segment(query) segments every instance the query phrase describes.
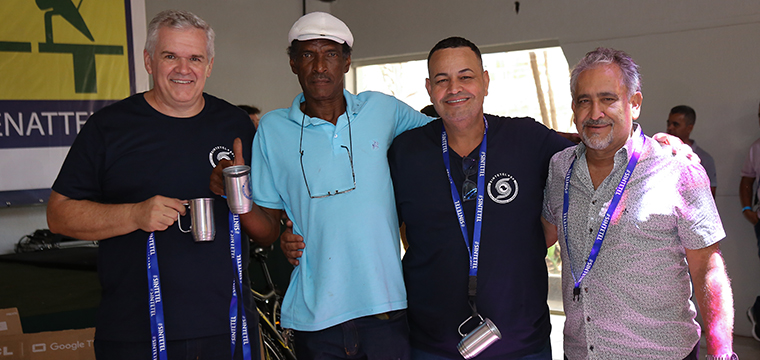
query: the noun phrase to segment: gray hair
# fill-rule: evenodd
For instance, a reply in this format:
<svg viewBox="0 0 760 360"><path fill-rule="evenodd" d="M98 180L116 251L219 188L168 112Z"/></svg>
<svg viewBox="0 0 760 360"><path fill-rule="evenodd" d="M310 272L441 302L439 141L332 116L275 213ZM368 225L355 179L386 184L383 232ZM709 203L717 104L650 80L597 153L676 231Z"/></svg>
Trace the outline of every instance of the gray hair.
<svg viewBox="0 0 760 360"><path fill-rule="evenodd" d="M151 21L148 27L147 37L145 45L145 50L153 57L155 49L158 39L158 33L161 27L167 27L180 30L195 28L205 31L207 43L206 48L209 59L214 58L214 45L215 33L211 26L202 19L189 11L177 10L165 10L156 15Z"/></svg>
<svg viewBox="0 0 760 360"><path fill-rule="evenodd" d="M596 68L603 65L616 64L620 69L623 75L623 80L628 92L627 97L629 98L634 94L641 91L641 76L639 72L639 67L628 54L622 51L609 48L599 47L592 51L587 53L572 70L570 83L572 99L576 100L577 81L580 74L584 71Z"/></svg>

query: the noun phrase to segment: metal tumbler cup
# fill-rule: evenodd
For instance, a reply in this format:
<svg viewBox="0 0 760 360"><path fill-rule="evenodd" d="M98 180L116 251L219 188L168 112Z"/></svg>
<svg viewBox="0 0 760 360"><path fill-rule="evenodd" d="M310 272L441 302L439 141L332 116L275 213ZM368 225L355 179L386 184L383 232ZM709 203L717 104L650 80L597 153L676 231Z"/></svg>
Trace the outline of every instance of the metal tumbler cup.
<svg viewBox="0 0 760 360"><path fill-rule="evenodd" d="M188 204L184 204L189 206L189 214L191 218L191 227L187 230L182 229L180 217L178 213L178 226L183 233L187 233L192 232L193 237L196 242L200 242L213 241L215 237L215 228L213 202L214 198L198 198L190 200Z"/></svg>
<svg viewBox="0 0 760 360"><path fill-rule="evenodd" d="M465 359L471 359L479 354L495 342L501 338L500 332L493 322L490 319L486 318L472 331L468 334L464 336L457 346L460 353Z"/></svg>
<svg viewBox="0 0 760 360"><path fill-rule="evenodd" d="M230 211L234 214L243 214L251 211L253 203L252 198L252 194L250 178L250 166L244 165L235 165L223 169L223 171L227 201Z"/></svg>

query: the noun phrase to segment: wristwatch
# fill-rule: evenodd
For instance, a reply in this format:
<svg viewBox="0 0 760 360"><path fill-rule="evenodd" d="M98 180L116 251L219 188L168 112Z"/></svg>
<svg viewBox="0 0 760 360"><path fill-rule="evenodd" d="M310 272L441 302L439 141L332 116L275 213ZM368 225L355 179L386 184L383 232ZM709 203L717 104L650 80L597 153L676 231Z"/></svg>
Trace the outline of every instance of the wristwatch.
<svg viewBox="0 0 760 360"><path fill-rule="evenodd" d="M724 354L719 356L707 354L706 356L706 360L738 360L738 357L736 353L732 353L730 354Z"/></svg>

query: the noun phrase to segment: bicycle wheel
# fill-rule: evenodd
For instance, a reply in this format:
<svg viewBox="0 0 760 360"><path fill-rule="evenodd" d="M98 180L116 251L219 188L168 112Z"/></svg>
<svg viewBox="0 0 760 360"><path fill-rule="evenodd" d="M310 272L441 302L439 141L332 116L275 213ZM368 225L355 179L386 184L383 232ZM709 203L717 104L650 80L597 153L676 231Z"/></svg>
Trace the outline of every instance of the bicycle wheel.
<svg viewBox="0 0 760 360"><path fill-rule="evenodd" d="M292 360L296 360L295 354L292 348L289 347L285 339L275 326L264 315L261 309L256 309L259 311L260 317L259 329L265 348L271 349L270 352L274 355L273 359Z"/></svg>
<svg viewBox="0 0 760 360"><path fill-rule="evenodd" d="M287 360L280 350L278 348L275 341L265 332L261 332L262 339L263 345L263 354L264 358L261 360Z"/></svg>

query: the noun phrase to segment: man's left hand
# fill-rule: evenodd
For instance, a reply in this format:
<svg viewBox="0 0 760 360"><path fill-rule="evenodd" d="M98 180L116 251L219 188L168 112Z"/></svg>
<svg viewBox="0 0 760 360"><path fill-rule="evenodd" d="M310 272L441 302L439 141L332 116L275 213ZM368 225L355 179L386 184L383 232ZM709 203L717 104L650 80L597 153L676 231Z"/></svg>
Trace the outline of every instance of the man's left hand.
<svg viewBox="0 0 760 360"><path fill-rule="evenodd" d="M576 133L569 133L556 131L558 132L556 133L576 144L579 144L581 141L581 137Z"/></svg>
<svg viewBox="0 0 760 360"><path fill-rule="evenodd" d="M302 236L293 233L293 223L287 216L285 212L282 212L282 221L286 228L280 236L280 243L281 249L290 263L295 266L299 265L299 259L302 255L305 244Z"/></svg>
<svg viewBox="0 0 760 360"><path fill-rule="evenodd" d="M670 147L671 151L674 156L682 155L689 159L693 162L699 164L701 160L698 155L694 153L691 147L683 142L680 138L670 135L666 133L656 133L651 137L655 140L664 148Z"/></svg>

